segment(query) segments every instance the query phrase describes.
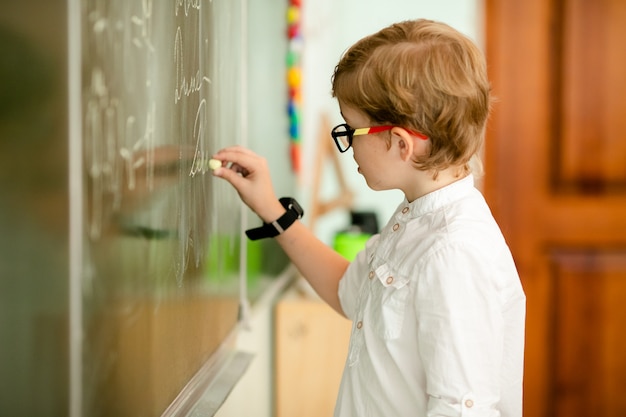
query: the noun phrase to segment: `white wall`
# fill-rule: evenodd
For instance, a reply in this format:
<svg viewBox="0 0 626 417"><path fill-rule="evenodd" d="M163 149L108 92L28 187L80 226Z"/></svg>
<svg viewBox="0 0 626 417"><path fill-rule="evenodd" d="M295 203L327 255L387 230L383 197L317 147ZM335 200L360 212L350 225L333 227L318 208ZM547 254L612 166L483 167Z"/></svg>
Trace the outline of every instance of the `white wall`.
<svg viewBox="0 0 626 417"><path fill-rule="evenodd" d="M303 87L304 109L303 120L303 173L300 179L300 198L305 207L311 203L312 174L316 151L316 142L320 136L319 124L323 113L328 115L332 126L342 122L336 101L330 95L330 79L335 66L344 51L357 40L397 21L419 18L426 18L445 22L464 33L482 45L482 8L483 0L339 0L311 0L303 2L303 30L305 46L303 60ZM359 210L371 210L377 213L380 226L384 225L402 199L402 194L398 191L375 192L369 189L361 176L357 173L351 152L340 155L342 170L351 189L355 194L354 209ZM319 220L315 232L326 243L331 244L335 233L349 226L349 216L347 211L336 211ZM321 190L323 198L333 197L338 191L335 174L328 168L323 177ZM332 140L328 131L327 140Z"/></svg>

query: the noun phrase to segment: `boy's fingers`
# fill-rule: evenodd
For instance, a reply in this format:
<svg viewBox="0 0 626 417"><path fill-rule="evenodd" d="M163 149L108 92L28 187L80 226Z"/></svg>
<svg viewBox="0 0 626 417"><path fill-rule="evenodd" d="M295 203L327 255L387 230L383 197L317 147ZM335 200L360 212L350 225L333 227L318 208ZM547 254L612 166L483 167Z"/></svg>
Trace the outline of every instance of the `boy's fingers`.
<svg viewBox="0 0 626 417"><path fill-rule="evenodd" d="M213 174L218 177L225 179L227 181L237 189L239 190L244 184L245 178L240 175L235 171L226 167L221 167L212 172Z"/></svg>
<svg viewBox="0 0 626 417"><path fill-rule="evenodd" d="M238 147L232 147L230 148L226 148L219 151L213 156L214 158L231 162L241 163L242 161L249 160L255 157L256 155L247 149Z"/></svg>
<svg viewBox="0 0 626 417"><path fill-rule="evenodd" d="M252 172L240 164L233 162L226 162L225 164L221 161L214 159L210 161L217 161L220 165L215 167L213 170L216 176L224 176L225 172L231 171L242 176L242 177L246 177Z"/></svg>
<svg viewBox="0 0 626 417"><path fill-rule="evenodd" d="M261 159L258 155L246 148L237 146L223 149L216 153L213 158L238 166L234 169L243 174L244 174L243 170L250 171L250 167L254 166L259 163Z"/></svg>
<svg viewBox="0 0 626 417"><path fill-rule="evenodd" d="M244 177L247 177L250 173L250 171L243 166L236 163L234 163L227 169L234 171Z"/></svg>

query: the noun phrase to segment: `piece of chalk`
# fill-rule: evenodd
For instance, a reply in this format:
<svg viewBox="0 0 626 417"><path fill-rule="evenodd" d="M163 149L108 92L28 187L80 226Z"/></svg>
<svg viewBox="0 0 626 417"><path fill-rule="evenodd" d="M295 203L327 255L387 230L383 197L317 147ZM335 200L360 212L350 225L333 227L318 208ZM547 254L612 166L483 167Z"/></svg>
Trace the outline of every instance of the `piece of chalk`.
<svg viewBox="0 0 626 417"><path fill-rule="evenodd" d="M222 162L220 160L214 159L210 159L208 163L210 169L212 170L216 170L216 169L221 167L222 166Z"/></svg>

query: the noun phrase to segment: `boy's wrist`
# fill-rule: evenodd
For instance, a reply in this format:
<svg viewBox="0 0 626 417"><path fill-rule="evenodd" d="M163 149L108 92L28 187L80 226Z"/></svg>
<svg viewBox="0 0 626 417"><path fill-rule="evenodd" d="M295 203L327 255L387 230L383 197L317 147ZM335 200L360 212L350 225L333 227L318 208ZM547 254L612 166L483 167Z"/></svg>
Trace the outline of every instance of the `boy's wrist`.
<svg viewBox="0 0 626 417"><path fill-rule="evenodd" d="M264 209L262 213L257 212L262 221L266 223L270 223L276 220L286 212L286 210L277 198L270 206Z"/></svg>
<svg viewBox="0 0 626 417"><path fill-rule="evenodd" d="M265 220L262 226L246 230L246 235L252 240L275 237L281 234L291 226L292 226L294 222L302 217L304 213L302 208L296 200L290 197L282 197L278 201L282 208L275 213L280 213L277 217L271 216L261 218ZM267 219L273 219L268 221Z"/></svg>

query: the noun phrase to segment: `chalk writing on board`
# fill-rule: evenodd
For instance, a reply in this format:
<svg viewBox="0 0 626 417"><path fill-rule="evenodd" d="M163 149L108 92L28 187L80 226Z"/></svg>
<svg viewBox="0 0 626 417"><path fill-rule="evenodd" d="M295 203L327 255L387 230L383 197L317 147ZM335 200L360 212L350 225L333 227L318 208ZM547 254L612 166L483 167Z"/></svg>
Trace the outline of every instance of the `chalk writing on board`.
<svg viewBox="0 0 626 417"><path fill-rule="evenodd" d="M191 9L200 10L201 8L201 0L177 0L175 12L175 15L178 16L179 10L182 7L186 16L188 16Z"/></svg>
<svg viewBox="0 0 626 417"><path fill-rule="evenodd" d="M151 102L147 113L145 130L143 136L139 138L131 148L121 147L119 152L121 157L126 162L127 182L127 187L130 191L135 190L136 182L136 178L135 174L138 169L147 165L146 176L147 189L152 191L154 182L154 123L156 107L155 103ZM135 118L132 116L128 116L126 125L128 132L132 130ZM148 149L145 154L134 157L140 149Z"/></svg>
<svg viewBox="0 0 626 417"><path fill-rule="evenodd" d="M199 267L206 255L210 236L220 234L232 245L237 235L237 219L232 217L232 208L237 202L226 199L227 190L214 182L206 162L220 143L230 143L238 137L238 70L227 66L232 48L216 40L215 33L226 34L229 43L236 39L230 29L233 15L228 12L218 19L213 18L216 7L228 8L232 5L195 0L177 0L166 5L152 0L85 0L91 5L85 15L85 56L90 65L83 70L84 112L83 116L85 169L89 179L87 232L93 241L119 226L133 235L137 230L150 231L146 236L166 236L176 241L177 251L171 253L177 284L181 286L189 264ZM217 221L217 212L225 213L232 221Z"/></svg>
<svg viewBox="0 0 626 417"><path fill-rule="evenodd" d="M191 169L189 175L193 177L199 172L205 173L208 169L208 165L205 163L210 157L209 153L205 150L203 145L206 141L204 140L206 132L206 100L202 99L196 115L193 131L193 135L196 145Z"/></svg>
<svg viewBox="0 0 626 417"><path fill-rule="evenodd" d="M115 62L111 69L102 57L95 57L92 63L85 115L87 162L89 174L92 182L90 223L88 229L92 239L98 239L102 233L103 223L108 212L118 210L121 206L123 189L134 190L136 186L136 171L144 165L146 186L151 189L153 185L154 171L154 163L153 159L155 106L154 100L149 100L144 109L120 105L127 101L117 86L124 84ZM143 64L135 67L140 69L147 66L155 52L151 37L152 0L143 0L141 4L141 13L130 15L131 45L125 45L118 34L123 21L113 16L106 16L95 10L90 17L93 22L91 29L94 43L103 55L111 51L121 50L122 62L133 62L141 64L131 48L142 50L146 53ZM140 120L145 120L143 132L138 132L136 111L145 112ZM111 197L111 206L105 210L105 193ZM145 84L148 88L151 83L149 72L145 71ZM137 158L133 157L139 149L149 150Z"/></svg>
<svg viewBox="0 0 626 417"><path fill-rule="evenodd" d="M206 76L201 73L199 67L194 75L188 79L185 74L183 44L183 40L180 26L177 27L174 51L174 62L176 70L176 87L174 97L175 103L181 100L182 96L188 96L201 90L203 82L211 83L211 80Z"/></svg>
<svg viewBox="0 0 626 417"><path fill-rule="evenodd" d="M230 185L211 176L206 161L217 148L240 142L243 136L243 68L243 0L81 0L82 106L85 232L82 292L83 306L83 368L84 411L90 415L159 415L237 323L239 280L241 264L241 205Z"/></svg>
<svg viewBox="0 0 626 417"><path fill-rule="evenodd" d="M132 15L130 20L134 26L140 29L140 37L134 36L132 42L139 48L146 46L152 53L155 49L151 41L151 30L152 24L151 20L152 16L153 2L152 0L144 0L141 2L142 6L142 16Z"/></svg>
<svg viewBox="0 0 626 417"><path fill-rule="evenodd" d="M210 86L211 82L209 77L203 73L198 62L197 69L191 69L190 76L186 73L187 63L184 47L185 43L183 39L182 29L178 26L176 32L174 44L174 63L176 74L175 82L174 101L176 105L184 97L188 97L194 94L199 94L202 89L204 83ZM193 177L198 173L205 173L208 169L205 162L210 156L204 147L207 142L206 138L207 116L206 117L207 106L206 99L202 98L199 102L194 121L192 136L193 141L195 144L195 150L189 176ZM179 1L176 11L178 15L178 7L184 4L185 16L189 16L190 7L200 11L200 2L189 1L185 2ZM196 47L201 49L201 42ZM201 50L198 50L196 55L200 54Z"/></svg>

